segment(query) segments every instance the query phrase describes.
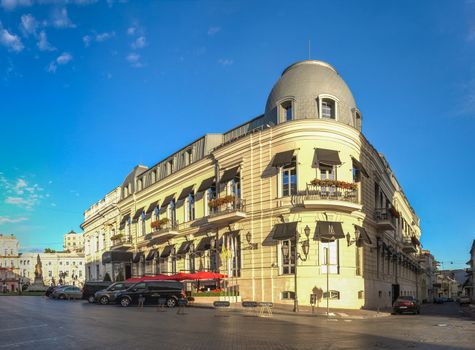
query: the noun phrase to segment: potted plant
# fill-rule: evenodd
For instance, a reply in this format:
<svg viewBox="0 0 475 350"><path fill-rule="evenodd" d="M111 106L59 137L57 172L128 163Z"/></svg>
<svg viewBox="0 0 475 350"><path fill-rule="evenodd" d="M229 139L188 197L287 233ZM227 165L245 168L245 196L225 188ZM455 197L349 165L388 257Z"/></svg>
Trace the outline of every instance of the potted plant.
<svg viewBox="0 0 475 350"><path fill-rule="evenodd" d="M357 188L357 184L355 183L350 183L343 181L334 180L328 179L316 179L316 178L311 181L312 186L330 187L334 187L343 189L356 190Z"/></svg>
<svg viewBox="0 0 475 350"><path fill-rule="evenodd" d="M121 233L117 233L119 234L116 234L112 236L111 235L111 239L112 241L119 240L123 237L123 234Z"/></svg>
<svg viewBox="0 0 475 350"><path fill-rule="evenodd" d="M169 220L168 218L164 218L162 219L161 219L151 222L151 228L154 229L159 230L169 222Z"/></svg>
<svg viewBox="0 0 475 350"><path fill-rule="evenodd" d="M222 197L213 199L208 202L209 209L210 208L217 208L221 206L226 204L233 203L234 201L234 196L230 195L229 195Z"/></svg>

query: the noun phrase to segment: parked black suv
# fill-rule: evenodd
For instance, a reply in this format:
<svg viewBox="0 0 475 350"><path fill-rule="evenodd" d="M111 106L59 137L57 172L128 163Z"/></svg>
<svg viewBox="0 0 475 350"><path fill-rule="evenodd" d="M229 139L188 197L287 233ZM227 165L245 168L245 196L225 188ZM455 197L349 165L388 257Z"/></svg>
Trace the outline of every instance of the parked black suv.
<svg viewBox="0 0 475 350"><path fill-rule="evenodd" d="M170 308L176 306L179 302L186 302L186 296L184 286L181 282L173 281L143 281L135 284L126 290L116 294L116 300L120 302L121 306L126 307L132 304L137 304L140 296L144 297L144 304L152 304L156 305L163 303Z"/></svg>
<svg viewBox="0 0 475 350"><path fill-rule="evenodd" d="M133 285L135 283L127 282L117 282L112 284L105 289L100 290L95 293L94 298L95 296L95 301L103 305L108 305L106 304L112 303L116 301L116 297L119 292L127 289Z"/></svg>
<svg viewBox="0 0 475 350"><path fill-rule="evenodd" d="M89 301L89 303L93 303L95 301L94 296L94 294L98 291L107 288L110 284L111 286L112 282L106 282L108 281L100 282L94 282L88 281L90 282L85 282L85 283L82 289L82 299L85 299Z"/></svg>

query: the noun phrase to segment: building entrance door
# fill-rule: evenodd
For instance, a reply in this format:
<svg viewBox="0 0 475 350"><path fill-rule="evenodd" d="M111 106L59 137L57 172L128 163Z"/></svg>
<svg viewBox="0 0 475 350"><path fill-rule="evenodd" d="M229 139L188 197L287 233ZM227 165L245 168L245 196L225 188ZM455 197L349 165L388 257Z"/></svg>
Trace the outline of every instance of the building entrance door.
<svg viewBox="0 0 475 350"><path fill-rule="evenodd" d="M125 267L125 278L126 280L130 278L131 278L132 273L131 272L131 266L130 264L126 264Z"/></svg>
<svg viewBox="0 0 475 350"><path fill-rule="evenodd" d="M400 292L400 288L399 284L393 284L392 287L392 304L399 296Z"/></svg>

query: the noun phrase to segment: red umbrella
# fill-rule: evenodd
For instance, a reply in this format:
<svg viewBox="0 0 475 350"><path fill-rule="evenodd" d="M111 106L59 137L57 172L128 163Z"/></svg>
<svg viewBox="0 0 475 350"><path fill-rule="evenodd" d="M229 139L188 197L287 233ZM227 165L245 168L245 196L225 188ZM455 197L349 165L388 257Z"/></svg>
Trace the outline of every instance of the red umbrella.
<svg viewBox="0 0 475 350"><path fill-rule="evenodd" d="M185 273L181 273L181 272L174 275L168 276L167 276L168 278L167 279L178 281L189 280L191 280L192 274Z"/></svg>
<svg viewBox="0 0 475 350"><path fill-rule="evenodd" d="M220 279L229 277L227 275L218 273L205 271L200 271L202 272L197 272L189 275L190 279L195 280L205 280Z"/></svg>

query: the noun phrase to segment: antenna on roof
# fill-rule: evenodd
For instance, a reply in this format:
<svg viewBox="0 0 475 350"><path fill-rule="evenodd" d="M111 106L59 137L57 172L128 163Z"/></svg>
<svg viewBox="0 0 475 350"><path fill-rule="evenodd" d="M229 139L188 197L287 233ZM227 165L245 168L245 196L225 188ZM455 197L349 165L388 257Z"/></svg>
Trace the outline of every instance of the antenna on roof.
<svg viewBox="0 0 475 350"><path fill-rule="evenodd" d="M309 38L308 43L308 58L310 61L311 57L311 41Z"/></svg>

